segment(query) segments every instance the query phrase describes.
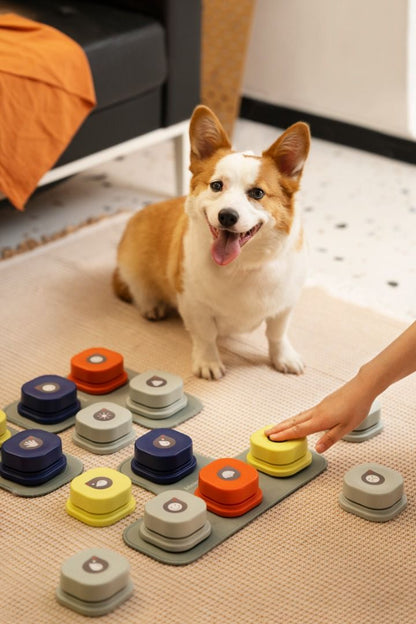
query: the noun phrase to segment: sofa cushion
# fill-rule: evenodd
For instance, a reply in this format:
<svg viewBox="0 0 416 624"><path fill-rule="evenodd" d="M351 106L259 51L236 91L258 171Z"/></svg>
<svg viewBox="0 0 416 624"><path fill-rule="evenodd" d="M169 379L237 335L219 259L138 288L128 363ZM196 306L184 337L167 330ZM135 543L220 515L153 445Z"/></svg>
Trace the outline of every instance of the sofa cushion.
<svg viewBox="0 0 416 624"><path fill-rule="evenodd" d="M167 69L163 26L154 19L136 12L108 6L97 3L72 0L60 1L52 0L26 1L0 2L0 10L14 12L34 20L53 26L78 42L84 49L90 62L97 98L97 110L138 96L161 86L166 79Z"/></svg>
<svg viewBox="0 0 416 624"><path fill-rule="evenodd" d="M160 127L161 95L161 89L155 89L135 98L130 99L116 105L96 110L89 116L80 128L69 145L55 165L60 166L141 135L156 129Z"/></svg>

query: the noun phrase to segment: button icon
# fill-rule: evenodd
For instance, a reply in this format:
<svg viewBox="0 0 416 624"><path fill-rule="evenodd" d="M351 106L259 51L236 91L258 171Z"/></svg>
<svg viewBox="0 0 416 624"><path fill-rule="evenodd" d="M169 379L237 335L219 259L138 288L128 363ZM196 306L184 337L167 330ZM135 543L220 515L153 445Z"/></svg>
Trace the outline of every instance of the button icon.
<svg viewBox="0 0 416 624"><path fill-rule="evenodd" d="M378 485L382 484L385 480L384 476L374 471L370 470L368 470L362 475L361 479L366 483L372 485Z"/></svg>
<svg viewBox="0 0 416 624"><path fill-rule="evenodd" d="M158 388L159 387L165 386L167 384L167 380L159 376L155 375L154 375L146 381L146 384L152 387Z"/></svg>
<svg viewBox="0 0 416 624"><path fill-rule="evenodd" d="M110 487L114 483L113 482L110 478L104 477L96 477L86 482L86 485L95 489L105 489Z"/></svg>
<svg viewBox="0 0 416 624"><path fill-rule="evenodd" d="M241 473L236 469L231 466L226 466L220 469L217 473L218 477L221 479L229 481L238 479L239 478Z"/></svg>
<svg viewBox="0 0 416 624"><path fill-rule="evenodd" d="M186 510L188 506L185 502L177 498L173 498L169 500L162 506L164 510L170 513L178 513L182 512Z"/></svg>
<svg viewBox="0 0 416 624"><path fill-rule="evenodd" d="M99 573L105 571L109 566L108 562L96 556L93 556L84 563L82 567L86 572L91 573Z"/></svg>
<svg viewBox="0 0 416 624"><path fill-rule="evenodd" d="M161 435L153 441L153 445L157 448L169 448L173 447L176 443L176 442L173 438L166 435Z"/></svg>
<svg viewBox="0 0 416 624"><path fill-rule="evenodd" d="M107 408L103 408L93 414L93 418L99 421L109 421L115 418L115 413L110 410L107 409Z"/></svg>
<svg viewBox="0 0 416 624"><path fill-rule="evenodd" d="M101 364L106 361L107 358L103 355L98 353L90 355L86 360L92 364Z"/></svg>
<svg viewBox="0 0 416 624"><path fill-rule="evenodd" d="M46 383L35 386L35 388L41 392L46 393L51 393L59 391L60 387L60 385L59 384L50 382L51 383Z"/></svg>
<svg viewBox="0 0 416 624"><path fill-rule="evenodd" d="M19 444L19 447L25 450L30 450L40 448L43 444L43 440L37 437L30 435L22 440Z"/></svg>

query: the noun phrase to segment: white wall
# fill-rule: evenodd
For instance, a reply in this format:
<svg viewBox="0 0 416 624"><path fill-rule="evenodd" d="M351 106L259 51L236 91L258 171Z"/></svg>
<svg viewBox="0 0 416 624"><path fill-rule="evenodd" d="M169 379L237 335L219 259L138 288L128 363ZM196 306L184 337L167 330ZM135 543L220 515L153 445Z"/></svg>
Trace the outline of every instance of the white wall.
<svg viewBox="0 0 416 624"><path fill-rule="evenodd" d="M416 0L257 0L254 22L247 57L243 88L243 94L254 99L301 110L407 138L416 138Z"/></svg>

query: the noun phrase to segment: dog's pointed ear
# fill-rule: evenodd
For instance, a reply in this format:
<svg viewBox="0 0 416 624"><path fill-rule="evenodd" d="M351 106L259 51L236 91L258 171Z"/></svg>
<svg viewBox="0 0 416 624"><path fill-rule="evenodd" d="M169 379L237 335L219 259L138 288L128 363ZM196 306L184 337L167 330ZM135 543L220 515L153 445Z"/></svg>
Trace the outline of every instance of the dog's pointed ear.
<svg viewBox="0 0 416 624"><path fill-rule="evenodd" d="M303 122L298 122L288 128L267 150L263 152L263 156L271 157L275 162L278 169L283 175L296 181L300 179L305 161L308 155L310 146L310 135L309 126Z"/></svg>
<svg viewBox="0 0 416 624"><path fill-rule="evenodd" d="M225 131L216 115L207 107L203 105L199 105L195 109L192 116L189 130L191 150L191 162L195 159L202 160L208 158L219 149L224 148L231 149L231 144Z"/></svg>

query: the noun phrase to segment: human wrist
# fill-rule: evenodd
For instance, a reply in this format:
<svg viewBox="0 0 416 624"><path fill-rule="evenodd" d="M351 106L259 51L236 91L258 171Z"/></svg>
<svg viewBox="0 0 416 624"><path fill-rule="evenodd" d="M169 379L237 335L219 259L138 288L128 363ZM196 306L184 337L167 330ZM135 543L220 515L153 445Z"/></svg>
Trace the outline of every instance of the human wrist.
<svg viewBox="0 0 416 624"><path fill-rule="evenodd" d="M384 375L377 371L373 361L371 361L361 366L356 376L358 383L362 390L363 394L370 398L372 401L386 389L389 384Z"/></svg>

